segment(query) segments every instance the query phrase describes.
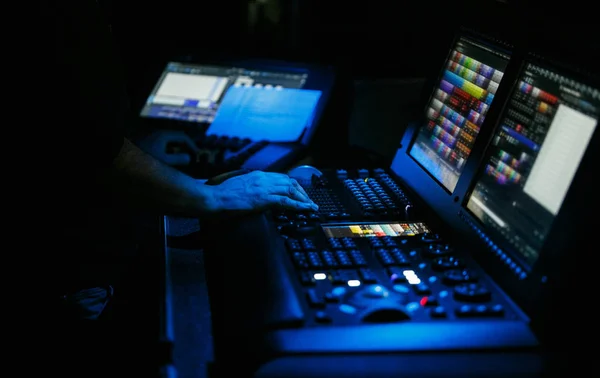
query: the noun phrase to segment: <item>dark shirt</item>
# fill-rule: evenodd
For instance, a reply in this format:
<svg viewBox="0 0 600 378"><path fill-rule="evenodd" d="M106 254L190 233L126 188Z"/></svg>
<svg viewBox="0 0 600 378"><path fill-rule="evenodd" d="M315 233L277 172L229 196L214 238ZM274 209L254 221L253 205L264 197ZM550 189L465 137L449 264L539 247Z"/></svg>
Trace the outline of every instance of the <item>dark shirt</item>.
<svg viewBox="0 0 600 378"><path fill-rule="evenodd" d="M87 284L102 280L113 271L115 259L123 254L123 250L129 241L127 212L117 205L110 193L98 182L111 165L121 148L130 116L120 64L116 55L109 26L96 0L36 2L39 7L35 27L38 38L33 48L40 59L38 70L33 73L36 92L44 94L36 111L44 118L35 126L34 141L37 157L33 169L38 185L33 201L40 215L38 237L33 243L43 243L44 253L50 254L41 259L49 264L48 274L51 286L61 287Z"/></svg>

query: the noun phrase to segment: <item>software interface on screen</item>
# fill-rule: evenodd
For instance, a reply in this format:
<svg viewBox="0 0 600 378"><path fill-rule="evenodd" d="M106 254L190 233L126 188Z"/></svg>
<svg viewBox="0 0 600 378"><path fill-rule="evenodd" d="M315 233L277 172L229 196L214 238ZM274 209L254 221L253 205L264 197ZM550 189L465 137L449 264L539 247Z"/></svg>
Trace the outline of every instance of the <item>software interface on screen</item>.
<svg viewBox="0 0 600 378"><path fill-rule="evenodd" d="M408 153L431 175L449 191L453 193L487 112L502 78L509 59L508 52L461 37L452 48L436 88L429 101L426 111L426 121L419 129L415 139Z"/></svg>
<svg viewBox="0 0 600 378"><path fill-rule="evenodd" d="M527 62L504 110L476 183L467 200L467 208L489 229L491 234L507 242L517 253L517 259L530 266L535 262L553 221L560 209L569 187L596 127L600 111L599 91L561 74Z"/></svg>
<svg viewBox="0 0 600 378"><path fill-rule="evenodd" d="M427 225L421 222L411 222L409 223L371 223L349 224L339 224L335 225L331 224L323 225L322 228L325 234L329 238L341 238L346 237L355 238L376 237L393 236L391 237L402 236L413 236L431 232Z"/></svg>
<svg viewBox="0 0 600 378"><path fill-rule="evenodd" d="M249 88L279 91L286 89L302 89L308 77L308 73L262 71L235 67L184 64L171 61L167 66L156 84L140 114L142 117L163 118L194 122L209 123L213 121L221 104L223 99L230 88Z"/></svg>

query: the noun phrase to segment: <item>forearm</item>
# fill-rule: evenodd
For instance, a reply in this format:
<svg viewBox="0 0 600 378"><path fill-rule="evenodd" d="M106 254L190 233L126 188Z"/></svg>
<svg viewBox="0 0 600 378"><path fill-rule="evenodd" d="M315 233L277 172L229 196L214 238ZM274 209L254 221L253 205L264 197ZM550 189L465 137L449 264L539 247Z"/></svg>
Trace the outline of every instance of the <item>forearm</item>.
<svg viewBox="0 0 600 378"><path fill-rule="evenodd" d="M197 180L163 163L144 152L125 138L123 146L113 165L113 169L108 180L111 187L118 193L124 195L126 201L141 206L168 214L175 214L202 218L209 217L217 210L214 195L214 189L203 184L202 180Z"/></svg>

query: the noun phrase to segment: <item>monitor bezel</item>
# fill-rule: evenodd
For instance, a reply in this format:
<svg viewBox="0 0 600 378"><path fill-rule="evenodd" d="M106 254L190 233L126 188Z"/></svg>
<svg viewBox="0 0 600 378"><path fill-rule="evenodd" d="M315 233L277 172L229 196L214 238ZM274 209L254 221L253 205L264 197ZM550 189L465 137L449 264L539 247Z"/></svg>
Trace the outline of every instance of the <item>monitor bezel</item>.
<svg viewBox="0 0 600 378"><path fill-rule="evenodd" d="M528 312L534 311L539 308L539 303L530 299L540 297L531 294L543 290L559 279L564 273L566 265L575 264L577 252L572 251L574 241L580 235L584 235L584 228L580 228L577 220L586 218L587 208L586 203L593 192L593 187L586 182L586 167L592 167L597 153L600 136L597 125L579 166L568 190L560 210L554 219L547 237L538 253L536 261L531 264L525 263L521 255L506 239L500 238L492 239L488 234L488 229L466 206L470 195L474 189L485 163L491 151L487 148L492 140L488 137L488 145L481 157L479 165L462 200L458 214L464 235L475 240L473 249L474 255L500 285ZM510 92L517 86L522 72L529 63L545 68L550 69L593 87L600 88L600 81L593 73L581 71L575 67L531 53L520 60L517 76L511 81ZM501 119L496 117L493 132L499 127ZM503 111L507 104L508 96L503 102Z"/></svg>
<svg viewBox="0 0 600 378"><path fill-rule="evenodd" d="M490 133L489 120L493 120L506 95L505 82L510 81L515 69L513 60L515 52L515 44L509 36L502 40L461 28L456 33L448 49L443 51L438 58L440 69L428 78L421 95L420 101L422 108L420 119L407 125L406 130L402 138L390 167L391 174L400 180L410 192L417 193L421 202L445 222L450 223L455 221L455 217L460 209L460 201L474 170L478 163L478 157L483 149L482 144L485 145ZM451 193L413 158L410 153L410 148L421 126L426 119L426 112L432 92L437 88L440 75L452 48L461 37L467 38L479 43L509 51L511 57L501 83L477 138L454 191Z"/></svg>
<svg viewBox="0 0 600 378"><path fill-rule="evenodd" d="M411 159L439 186L450 195L456 192L458 188L458 183L452 191L439 180L412 155L411 152L418 137L421 129L428 120L424 115L427 111L433 94L437 89L447 62L454 47L463 38L469 41L495 49L500 53L504 53L511 57L513 46L506 42L492 39L491 37L486 37L462 30L456 34L451 44L452 48L447 53L444 59L442 69L438 73L433 84L424 86L433 90L424 91L422 101L423 107L421 113L421 117L418 122L412 123L407 129L407 133L404 134L405 138L410 132L410 139L407 144L404 137L401 146L406 146L406 155ZM507 67L510 62L510 57L507 62ZM476 137L476 143L481 133ZM464 174L464 169L459 178ZM482 130L485 122L481 127ZM492 105L497 101L493 101Z"/></svg>
<svg viewBox="0 0 600 378"><path fill-rule="evenodd" d="M481 230L492 234L497 238L501 240L494 243L499 247L501 247L520 268L527 272L531 272L539 260L544 247L548 242L550 235L545 239L542 246L538 252L538 256L533 263L527 263L521 253L515 250L513 246L505 239L500 236L494 231L485 226L482 221L469 210L467 206L471 195L475 189L476 185L483 174L485 164L493 152L489 143L481 157L481 163L474 174L467 191L463 197L462 204L462 210L469 215L469 219L474 220ZM544 68L552 70L558 74L567 75L571 78L582 83L590 79L572 70L561 66L556 63L549 62L540 57L531 54L521 61L519 73L512 84L510 90L511 95L520 82L521 74L525 71L528 64L532 64ZM500 125L502 118L498 117L493 128L492 138L494 136L497 129ZM553 220L550 229L554 228L554 224L556 220L560 215L564 207L564 202L558 213ZM505 102L500 116L503 116L508 104ZM565 197L566 199L573 184L572 181ZM586 154L587 154L592 142L590 141ZM585 153L581 160L585 159ZM576 174L577 175L580 169L578 168ZM506 100L510 100L510 95ZM596 133L595 130L592 139Z"/></svg>
<svg viewBox="0 0 600 378"><path fill-rule="evenodd" d="M162 79L170 63L193 66L208 66L228 68L239 68L251 70L301 74L302 73L308 74L307 79L302 89L315 90L321 91L321 95L316 106L311 126L305 130L300 139L296 142L307 147L313 138L322 118L325 109L331 95L336 76L336 71L332 66L311 64L300 62L294 62L260 59L205 60L201 61L188 57L183 57L179 59L171 59L164 64L150 91L137 111L138 118L142 120L142 124L148 129L171 129L195 131L200 130L204 133L211 123L205 122L194 122L182 120L173 120L164 118L146 117L141 115L146 99Z"/></svg>

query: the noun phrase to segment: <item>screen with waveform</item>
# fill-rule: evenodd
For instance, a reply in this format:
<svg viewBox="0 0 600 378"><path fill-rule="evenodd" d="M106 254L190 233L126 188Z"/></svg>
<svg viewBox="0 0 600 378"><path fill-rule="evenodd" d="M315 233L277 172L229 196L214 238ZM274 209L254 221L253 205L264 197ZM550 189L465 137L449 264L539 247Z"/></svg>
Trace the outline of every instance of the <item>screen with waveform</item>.
<svg viewBox="0 0 600 378"><path fill-rule="evenodd" d="M501 48L461 36L453 46L447 59L437 85L426 107L426 121L420 127L408 153L449 192L454 191L461 173L502 78L510 57L509 52Z"/></svg>
<svg viewBox="0 0 600 378"><path fill-rule="evenodd" d="M493 238L506 247L525 268L530 268L536 261L555 217L558 213L596 127L600 113L600 94L598 90L559 72L528 62L524 66L518 80L511 93L485 156L484 163L466 200L467 209L481 221Z"/></svg>

